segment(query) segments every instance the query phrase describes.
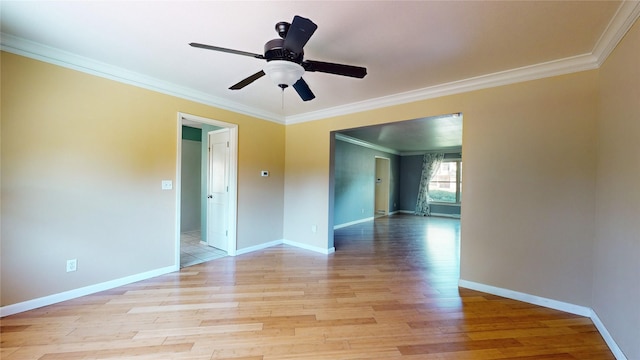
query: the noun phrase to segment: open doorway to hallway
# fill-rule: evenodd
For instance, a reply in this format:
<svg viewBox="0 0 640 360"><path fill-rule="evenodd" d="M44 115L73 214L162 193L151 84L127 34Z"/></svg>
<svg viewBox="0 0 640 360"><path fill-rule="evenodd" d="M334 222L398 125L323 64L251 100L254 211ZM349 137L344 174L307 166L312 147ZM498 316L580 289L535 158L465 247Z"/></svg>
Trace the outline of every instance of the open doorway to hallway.
<svg viewBox="0 0 640 360"><path fill-rule="evenodd" d="M228 255L235 255L236 247L237 187L237 125L183 113L178 113L179 137L178 141L177 198L179 199L178 234L176 241L176 262L182 267L193 265ZM212 134L224 134L224 141L217 141L221 136Z"/></svg>

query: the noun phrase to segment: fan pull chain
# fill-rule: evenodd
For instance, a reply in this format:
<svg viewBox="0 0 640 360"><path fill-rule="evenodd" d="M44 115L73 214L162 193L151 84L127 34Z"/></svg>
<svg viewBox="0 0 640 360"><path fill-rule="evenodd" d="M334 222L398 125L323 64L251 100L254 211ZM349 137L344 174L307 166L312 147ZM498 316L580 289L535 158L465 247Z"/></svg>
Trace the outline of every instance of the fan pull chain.
<svg viewBox="0 0 640 360"><path fill-rule="evenodd" d="M281 110L284 110L284 88L283 86L281 93Z"/></svg>

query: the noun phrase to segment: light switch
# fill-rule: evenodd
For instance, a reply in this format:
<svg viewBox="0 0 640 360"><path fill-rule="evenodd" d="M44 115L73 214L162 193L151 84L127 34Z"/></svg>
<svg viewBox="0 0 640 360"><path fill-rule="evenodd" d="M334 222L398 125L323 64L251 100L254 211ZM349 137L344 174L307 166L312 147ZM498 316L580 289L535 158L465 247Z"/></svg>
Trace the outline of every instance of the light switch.
<svg viewBox="0 0 640 360"><path fill-rule="evenodd" d="M162 180L162 184L161 186L163 190L171 190L173 187L172 180Z"/></svg>
<svg viewBox="0 0 640 360"><path fill-rule="evenodd" d="M269 175L269 171L265 170L262 170L261 172L261 176L264 177L268 177Z"/></svg>

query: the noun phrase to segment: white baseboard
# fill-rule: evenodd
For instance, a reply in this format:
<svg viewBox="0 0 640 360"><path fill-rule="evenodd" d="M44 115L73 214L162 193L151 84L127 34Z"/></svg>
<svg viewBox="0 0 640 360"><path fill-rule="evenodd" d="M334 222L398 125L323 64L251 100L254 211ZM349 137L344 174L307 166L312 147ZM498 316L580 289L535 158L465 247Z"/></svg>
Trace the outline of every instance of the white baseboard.
<svg viewBox="0 0 640 360"><path fill-rule="evenodd" d="M269 242L241 249L236 250L236 256L252 252L257 251L274 246L278 245L283 244L283 240L282 239L280 240L276 240Z"/></svg>
<svg viewBox="0 0 640 360"><path fill-rule="evenodd" d="M327 255L335 252L335 247L327 248L329 249L309 245L301 243L283 239L279 240L276 240L269 242L245 248L237 250L236 255L240 255L248 253L283 244L299 248L316 252Z"/></svg>
<svg viewBox="0 0 640 360"><path fill-rule="evenodd" d="M172 272L179 271L179 267L172 266L158 269L113 280L101 283L46 296L18 303L0 307L0 317L3 317L27 311L99 292L166 274ZM278 245L284 244L324 254L330 254L336 251L334 247L327 249L287 240L282 239L242 249L236 250L236 255L240 255Z"/></svg>
<svg viewBox="0 0 640 360"><path fill-rule="evenodd" d="M350 226L366 222L373 221L374 219L374 217L369 217L367 218L366 218L350 222L337 225L333 226L334 230Z"/></svg>
<svg viewBox="0 0 640 360"><path fill-rule="evenodd" d="M492 286L460 279L459 284L460 287L471 289L507 298L525 302L565 312L586 317L590 317L592 310L588 307L582 306L546 298L502 288Z"/></svg>
<svg viewBox="0 0 640 360"><path fill-rule="evenodd" d="M511 299L525 302L577 315L588 317L592 320L594 324L617 360L628 360L595 312L591 308L550 299L506 289L460 279L459 284L460 287L466 288L491 294Z"/></svg>
<svg viewBox="0 0 640 360"><path fill-rule="evenodd" d="M46 296L18 303L0 307L0 317L8 316L61 302L73 299L122 286L173 272L178 271L180 267L172 266L161 268L130 276L80 288Z"/></svg>
<svg viewBox="0 0 640 360"><path fill-rule="evenodd" d="M327 255L335 252L335 247L327 248L323 248L301 243L288 240L283 240L284 244L296 247L303 249L312 251Z"/></svg>
<svg viewBox="0 0 640 360"><path fill-rule="evenodd" d="M617 360L628 360L624 354L615 341L593 309L592 308L590 317L596 327Z"/></svg>

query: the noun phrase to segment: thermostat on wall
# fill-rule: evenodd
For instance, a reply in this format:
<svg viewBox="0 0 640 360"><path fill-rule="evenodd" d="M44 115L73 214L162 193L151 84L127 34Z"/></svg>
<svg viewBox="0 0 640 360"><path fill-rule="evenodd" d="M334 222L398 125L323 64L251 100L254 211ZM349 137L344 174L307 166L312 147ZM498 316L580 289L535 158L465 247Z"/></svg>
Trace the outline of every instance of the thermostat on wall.
<svg viewBox="0 0 640 360"><path fill-rule="evenodd" d="M264 177L268 177L269 175L269 171L265 170L262 170L261 172L261 176Z"/></svg>

